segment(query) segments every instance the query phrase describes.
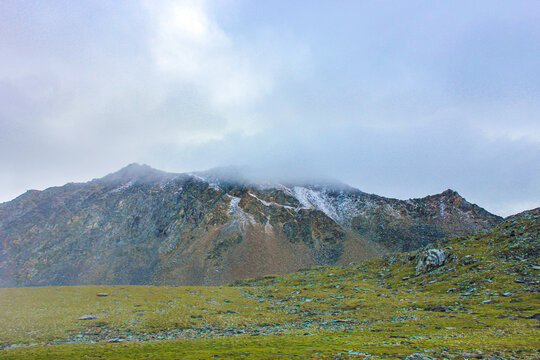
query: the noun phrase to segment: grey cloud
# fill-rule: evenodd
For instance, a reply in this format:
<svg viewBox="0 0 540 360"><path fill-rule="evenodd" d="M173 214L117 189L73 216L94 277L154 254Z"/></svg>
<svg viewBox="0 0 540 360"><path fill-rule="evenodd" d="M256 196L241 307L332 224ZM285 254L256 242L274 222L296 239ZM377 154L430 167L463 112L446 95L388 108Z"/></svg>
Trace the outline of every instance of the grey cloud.
<svg viewBox="0 0 540 360"><path fill-rule="evenodd" d="M459 2L444 4L379 2L375 4L320 2L309 8L288 2L234 2L225 4L209 2L120 2L97 4L62 2L29 4L9 1L0 4L0 190L0 201L8 200L28 189L86 180L111 172L131 162L146 163L165 170L178 172L230 165L247 165L275 177L333 177L366 191L401 198L426 195L449 188L503 216L539 204L540 150L538 65L540 54L533 46L540 38L540 12L531 11L534 1L511 6L492 2L488 14L483 6ZM178 3L191 8L199 22L176 25L166 15Z"/></svg>

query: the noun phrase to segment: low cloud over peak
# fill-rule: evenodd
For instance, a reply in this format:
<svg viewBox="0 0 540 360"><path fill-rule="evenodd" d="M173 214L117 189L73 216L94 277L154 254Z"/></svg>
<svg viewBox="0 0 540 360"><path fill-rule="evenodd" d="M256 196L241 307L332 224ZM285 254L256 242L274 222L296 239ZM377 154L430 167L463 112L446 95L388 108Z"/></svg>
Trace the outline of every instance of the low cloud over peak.
<svg viewBox="0 0 540 360"><path fill-rule="evenodd" d="M85 181L135 161L173 172L188 172L230 165L249 166L267 178L336 178L368 192L400 198L418 197L453 187L468 199L504 216L540 204L540 129L537 117L540 107L540 53L534 50L540 39L540 10L535 0L511 4L487 2L474 3L425 4L378 2L374 4L318 2L307 8L304 4L281 1L264 2L167 0L94 4L5 2L0 5L0 107L0 189L0 201L7 201L30 188L42 188L71 181Z"/></svg>

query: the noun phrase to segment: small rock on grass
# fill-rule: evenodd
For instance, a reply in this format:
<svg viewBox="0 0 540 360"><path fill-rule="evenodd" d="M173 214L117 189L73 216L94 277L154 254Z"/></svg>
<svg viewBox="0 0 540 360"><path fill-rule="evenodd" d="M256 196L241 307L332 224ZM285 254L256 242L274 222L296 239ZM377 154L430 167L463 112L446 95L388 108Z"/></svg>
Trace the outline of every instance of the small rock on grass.
<svg viewBox="0 0 540 360"><path fill-rule="evenodd" d="M435 305L433 306L428 306L424 308L425 311L442 312L447 312L452 310L447 306L445 305Z"/></svg>
<svg viewBox="0 0 540 360"><path fill-rule="evenodd" d="M83 315L78 318L78 320L88 320L97 319L97 316L93 315L90 315L86 314L88 315Z"/></svg>
<svg viewBox="0 0 540 360"><path fill-rule="evenodd" d="M112 338L114 339L110 339L106 342L113 343L120 343L125 341L125 339L121 338Z"/></svg>
<svg viewBox="0 0 540 360"><path fill-rule="evenodd" d="M468 359L482 359L483 357L483 355L482 354L468 353L463 353L462 356Z"/></svg>
<svg viewBox="0 0 540 360"><path fill-rule="evenodd" d="M109 295L108 293L97 293L97 296L100 297L105 297Z"/></svg>
<svg viewBox="0 0 540 360"><path fill-rule="evenodd" d="M434 360L436 359L425 354L417 352L418 353L414 353L406 357L405 360Z"/></svg>

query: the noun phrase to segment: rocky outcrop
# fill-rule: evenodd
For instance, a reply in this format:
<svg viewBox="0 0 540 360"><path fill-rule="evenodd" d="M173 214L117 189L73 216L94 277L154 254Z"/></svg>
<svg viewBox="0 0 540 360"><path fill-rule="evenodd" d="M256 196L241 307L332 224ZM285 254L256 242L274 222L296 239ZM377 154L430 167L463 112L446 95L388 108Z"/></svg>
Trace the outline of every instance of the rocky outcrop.
<svg viewBox="0 0 540 360"><path fill-rule="evenodd" d="M490 227L499 222L500 218L467 201L451 189L437 195L403 201L365 193L340 183L306 184L258 184L223 171L188 174L170 174L142 165L133 164L117 172L86 183L73 183L40 191L29 191L12 201L0 205L0 286L103 284L169 284L202 285L222 284L249 277L290 272L312 265L346 264L391 251L408 251L422 247L440 237L465 233Z"/></svg>
<svg viewBox="0 0 540 360"><path fill-rule="evenodd" d="M416 267L416 275L423 274L427 272L431 271L444 265L449 262L451 258L450 254L447 250L441 249L429 249L422 252L419 257Z"/></svg>

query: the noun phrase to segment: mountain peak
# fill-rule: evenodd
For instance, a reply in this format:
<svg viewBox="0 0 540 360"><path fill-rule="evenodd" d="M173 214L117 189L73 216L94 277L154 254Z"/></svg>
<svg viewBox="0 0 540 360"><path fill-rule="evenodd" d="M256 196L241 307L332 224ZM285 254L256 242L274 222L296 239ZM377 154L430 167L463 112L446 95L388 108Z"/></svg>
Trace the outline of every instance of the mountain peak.
<svg viewBox="0 0 540 360"><path fill-rule="evenodd" d="M171 179L177 176L177 174L165 172L160 170L155 169L146 164L132 163L113 173L111 173L97 180L101 182L112 183L143 182L141 183L153 183Z"/></svg>
<svg viewBox="0 0 540 360"><path fill-rule="evenodd" d="M157 171L159 170L153 168L150 166L146 164L142 164L134 162L135 163L131 163L117 171L119 174L120 172L127 173L139 173L153 171Z"/></svg>
<svg viewBox="0 0 540 360"><path fill-rule="evenodd" d="M447 198L464 198L456 191L451 189L447 189L440 194L440 195Z"/></svg>
<svg viewBox="0 0 540 360"><path fill-rule="evenodd" d="M442 192L437 194L431 195L426 196L424 199L438 200L443 201L464 200L466 200L456 191L451 189L447 189Z"/></svg>

